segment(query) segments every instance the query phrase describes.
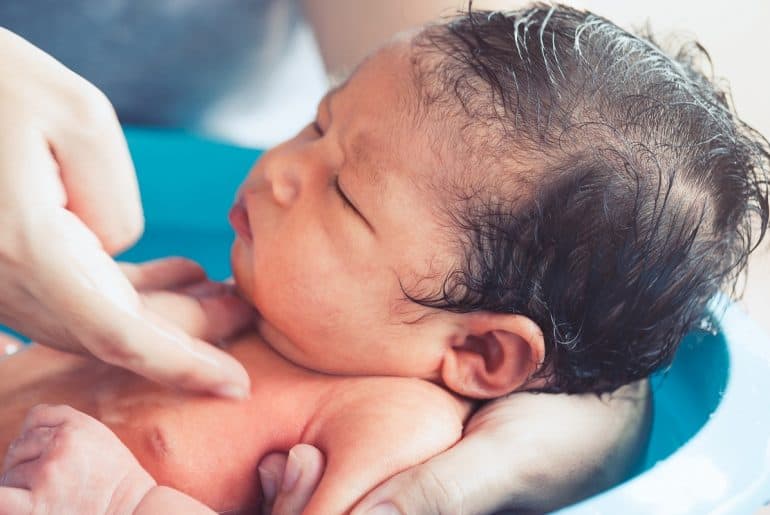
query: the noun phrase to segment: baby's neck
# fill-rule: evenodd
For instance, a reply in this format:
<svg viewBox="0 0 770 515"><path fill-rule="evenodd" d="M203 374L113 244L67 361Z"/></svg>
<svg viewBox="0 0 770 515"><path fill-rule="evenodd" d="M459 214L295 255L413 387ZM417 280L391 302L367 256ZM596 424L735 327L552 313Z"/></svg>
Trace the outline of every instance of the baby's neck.
<svg viewBox="0 0 770 515"><path fill-rule="evenodd" d="M338 374L314 367L312 363L305 362L301 363L291 357L294 346L290 338L277 329L267 320L261 317L255 322L255 327L261 341L275 353L292 365L307 371L325 375L350 377L359 376L363 377L373 375L362 369L358 374L347 371L345 374ZM468 413L481 403L477 400L463 397L452 391L439 379L416 377L409 376L408 378L415 379L420 379L434 384L445 390L454 397L464 406ZM408 377L392 374L387 374L391 377ZM333 344L328 347L333 349Z"/></svg>
<svg viewBox="0 0 770 515"><path fill-rule="evenodd" d="M314 355L309 355L305 350L298 350L302 347L295 344L290 337L278 329L268 320L260 316L255 323L256 330L261 339L276 353L295 366L314 372L329 375L336 375L350 377L380 375L386 375L390 377L407 377L395 373L373 374L368 370L363 369L355 370L356 363L352 360L346 361L346 371L340 372L329 370L317 365L313 360ZM329 352L335 352L335 342L330 341L323 345L316 348L322 348ZM445 385L430 380L442 387ZM417 379L426 379L421 377Z"/></svg>
<svg viewBox="0 0 770 515"><path fill-rule="evenodd" d="M293 351L296 347L290 338L260 315L255 322L255 329L261 340L265 344L273 351L286 361L297 367L318 373L327 373L314 366L312 362L304 362L300 363L297 359L292 359Z"/></svg>

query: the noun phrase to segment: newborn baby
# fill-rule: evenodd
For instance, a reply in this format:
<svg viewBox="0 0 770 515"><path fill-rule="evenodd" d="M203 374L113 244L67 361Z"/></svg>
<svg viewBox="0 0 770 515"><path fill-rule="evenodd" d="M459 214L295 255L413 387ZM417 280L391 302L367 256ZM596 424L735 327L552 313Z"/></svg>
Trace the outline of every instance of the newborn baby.
<svg viewBox="0 0 770 515"><path fill-rule="evenodd" d="M0 365L18 367L23 359L32 363L27 381L2 385L6 444L18 430L25 409L41 400L69 404L98 418L119 437L155 479L221 510L254 505L259 497L252 474L261 455L303 441L319 447L327 457L326 471L307 509L309 513L343 513L378 482L447 448L461 437L463 424L477 402L518 391L605 392L644 377L669 362L680 338L704 316L707 301L739 272L755 242L749 229L756 213L764 233L768 214L764 177L768 156L766 143L735 117L718 91L688 61L669 58L652 43L629 34L602 18L564 7L539 7L510 13L474 12L401 38L369 57L343 85L329 92L320 103L316 119L292 139L264 154L242 186L230 218L238 236L231 251L236 286L258 311L257 333L238 338L230 349L253 376L251 399L243 404L183 396L106 367L36 348ZM139 471L139 486L113 498L149 511L162 498ZM25 427L34 428L69 415L46 408L31 416ZM186 498L164 491L165 511ZM22 462L18 445L9 454L10 469Z"/></svg>

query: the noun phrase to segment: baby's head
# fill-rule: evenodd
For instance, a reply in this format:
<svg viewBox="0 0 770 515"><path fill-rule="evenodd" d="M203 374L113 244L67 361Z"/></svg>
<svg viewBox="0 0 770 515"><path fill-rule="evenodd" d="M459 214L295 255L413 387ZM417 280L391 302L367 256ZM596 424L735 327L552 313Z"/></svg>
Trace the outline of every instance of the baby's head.
<svg viewBox="0 0 770 515"><path fill-rule="evenodd" d="M569 392L604 391L645 376L669 362L681 337L704 317L707 301L722 287L731 287L765 228L768 215L765 175L770 159L766 141L737 119L718 90L697 71L689 52L670 59L648 40L632 36L604 19L565 7L538 6L511 13L474 12L396 41L367 59L344 85L330 92L319 105L317 119L291 140L266 153L245 182L233 218L240 234L233 247L233 266L238 285L262 313L261 334L280 354L303 366L328 373L412 376L435 380L466 396L489 398L527 387Z"/></svg>

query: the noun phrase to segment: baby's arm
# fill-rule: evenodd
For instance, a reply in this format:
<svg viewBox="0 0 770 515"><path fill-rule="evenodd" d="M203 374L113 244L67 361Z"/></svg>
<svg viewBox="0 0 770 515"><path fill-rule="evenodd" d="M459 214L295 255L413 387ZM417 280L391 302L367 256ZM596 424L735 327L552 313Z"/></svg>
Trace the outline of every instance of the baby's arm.
<svg viewBox="0 0 770 515"><path fill-rule="evenodd" d="M157 486L154 480L140 465L131 453L106 426L91 417L68 406L39 405L31 410L24 422L21 434L11 445L6 455L0 480L0 513L12 515L43 512L91 515L133 513L137 514L182 513L193 515L214 514L208 507L173 489Z"/></svg>

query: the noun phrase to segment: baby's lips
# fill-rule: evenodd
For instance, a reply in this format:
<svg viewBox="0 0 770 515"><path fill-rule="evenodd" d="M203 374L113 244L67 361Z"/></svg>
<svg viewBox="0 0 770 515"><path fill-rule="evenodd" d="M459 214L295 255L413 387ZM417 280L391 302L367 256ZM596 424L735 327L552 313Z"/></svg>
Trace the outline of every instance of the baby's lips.
<svg viewBox="0 0 770 515"><path fill-rule="evenodd" d="M231 225L238 235L245 239L250 240L252 236L248 215L243 197L241 196L232 207L229 213L228 218Z"/></svg>

